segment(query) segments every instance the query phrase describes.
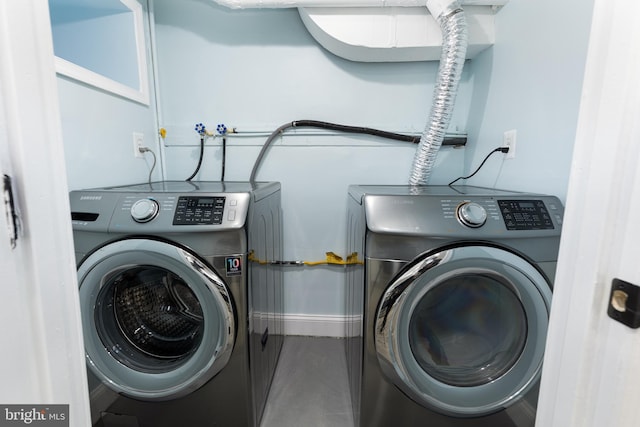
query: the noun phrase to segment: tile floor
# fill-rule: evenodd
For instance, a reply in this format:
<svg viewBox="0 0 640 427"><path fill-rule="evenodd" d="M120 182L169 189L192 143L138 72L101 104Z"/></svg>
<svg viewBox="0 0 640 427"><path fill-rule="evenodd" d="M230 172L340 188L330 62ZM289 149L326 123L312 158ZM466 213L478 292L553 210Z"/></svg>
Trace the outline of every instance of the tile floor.
<svg viewBox="0 0 640 427"><path fill-rule="evenodd" d="M286 336L260 427L298 427L302 426L327 427L353 427L353 418L350 400L344 344L344 340L333 338Z"/></svg>

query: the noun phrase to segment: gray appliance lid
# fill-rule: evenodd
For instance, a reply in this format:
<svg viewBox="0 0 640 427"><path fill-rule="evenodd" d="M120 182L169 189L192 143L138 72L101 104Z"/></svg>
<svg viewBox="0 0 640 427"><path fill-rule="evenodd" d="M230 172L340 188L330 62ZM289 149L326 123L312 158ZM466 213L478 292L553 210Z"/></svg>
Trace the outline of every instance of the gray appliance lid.
<svg viewBox="0 0 640 427"><path fill-rule="evenodd" d="M279 183L269 182L257 182L253 183L241 181L156 181L156 182L128 185L89 189L84 191L110 191L123 193L127 192L166 193L187 193L194 192L217 193L231 193L254 192L261 193L265 191L270 194L280 188Z"/></svg>
<svg viewBox="0 0 640 427"><path fill-rule="evenodd" d="M535 195L533 194L514 191L471 186L447 186L443 185L429 186L389 185L353 185L349 187L349 194L357 201L362 202L363 197L367 195L411 196L495 196L524 195L522 194Z"/></svg>

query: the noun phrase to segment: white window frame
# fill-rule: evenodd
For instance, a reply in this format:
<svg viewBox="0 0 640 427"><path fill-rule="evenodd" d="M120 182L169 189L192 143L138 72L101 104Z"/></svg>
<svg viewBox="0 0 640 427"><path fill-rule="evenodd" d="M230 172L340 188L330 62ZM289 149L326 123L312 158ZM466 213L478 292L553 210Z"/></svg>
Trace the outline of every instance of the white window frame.
<svg viewBox="0 0 640 427"><path fill-rule="evenodd" d="M145 45L144 11L141 4L134 0L118 0L130 10L133 15L137 63L139 87L135 88L126 85L83 67L77 64L56 56L55 61L56 72L59 74L137 102L146 105L150 104L148 72Z"/></svg>

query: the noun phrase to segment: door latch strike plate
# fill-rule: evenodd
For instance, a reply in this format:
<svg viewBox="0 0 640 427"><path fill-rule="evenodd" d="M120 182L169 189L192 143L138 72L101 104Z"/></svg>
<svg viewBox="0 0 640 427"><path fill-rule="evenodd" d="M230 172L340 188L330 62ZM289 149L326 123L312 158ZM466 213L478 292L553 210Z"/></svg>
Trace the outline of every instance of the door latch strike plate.
<svg viewBox="0 0 640 427"><path fill-rule="evenodd" d="M636 329L640 327L640 287L620 279L613 279L607 312L608 316L617 321L631 328Z"/></svg>

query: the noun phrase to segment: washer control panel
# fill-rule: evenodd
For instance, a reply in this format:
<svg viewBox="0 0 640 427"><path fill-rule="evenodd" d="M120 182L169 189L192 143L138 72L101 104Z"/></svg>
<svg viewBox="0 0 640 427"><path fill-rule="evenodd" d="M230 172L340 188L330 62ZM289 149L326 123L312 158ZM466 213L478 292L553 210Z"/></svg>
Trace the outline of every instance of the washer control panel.
<svg viewBox="0 0 640 427"><path fill-rule="evenodd" d="M127 234L164 235L168 233L198 233L243 230L252 216L251 206L268 206L272 202L261 201L276 193L279 202L280 183L210 182L161 181L134 185L71 191L70 198L74 230L105 232L121 235Z"/></svg>
<svg viewBox="0 0 640 427"><path fill-rule="evenodd" d="M207 230L238 229L244 226L247 216L250 199L250 193L209 193L193 194L162 192L150 193L121 194L109 224L109 230L118 233L143 231L148 232L201 232Z"/></svg>
<svg viewBox="0 0 640 427"><path fill-rule="evenodd" d="M173 219L173 225L222 224L226 197L209 197L187 196L180 196L177 201L177 205Z"/></svg>

